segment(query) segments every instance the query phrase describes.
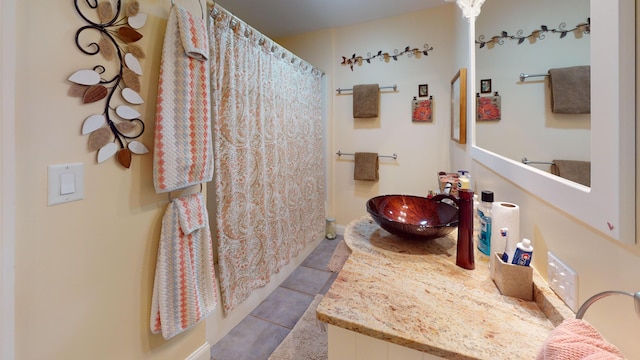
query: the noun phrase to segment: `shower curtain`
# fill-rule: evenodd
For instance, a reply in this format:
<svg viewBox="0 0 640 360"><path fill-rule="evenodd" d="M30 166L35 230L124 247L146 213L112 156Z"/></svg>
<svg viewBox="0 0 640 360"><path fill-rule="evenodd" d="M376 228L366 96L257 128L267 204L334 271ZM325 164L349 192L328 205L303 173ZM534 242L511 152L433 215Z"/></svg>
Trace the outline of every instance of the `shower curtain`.
<svg viewBox="0 0 640 360"><path fill-rule="evenodd" d="M324 235L324 175L322 139L321 90L322 73L236 18L219 5L215 5L210 22L211 80L215 169L217 235L220 289L225 311L230 311L245 300L255 289L263 286L308 243Z"/></svg>

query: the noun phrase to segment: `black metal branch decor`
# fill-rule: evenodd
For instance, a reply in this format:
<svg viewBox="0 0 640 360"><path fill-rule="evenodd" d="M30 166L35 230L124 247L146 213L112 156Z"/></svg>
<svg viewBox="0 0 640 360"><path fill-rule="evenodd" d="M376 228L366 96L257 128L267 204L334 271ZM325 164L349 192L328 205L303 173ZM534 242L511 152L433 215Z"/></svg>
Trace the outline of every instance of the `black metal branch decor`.
<svg viewBox="0 0 640 360"><path fill-rule="evenodd" d="M529 35L524 35L524 30L518 30L516 35L510 35L505 31L501 31L500 35L497 35L486 41L484 35L480 35L475 42L482 48L488 45L494 45L496 44L503 45L505 39L517 41L518 46L528 39L533 42L536 39L544 40L546 33L553 33L560 34L560 39L565 38L568 33L574 32L580 35L590 33L590 18L587 18L587 21L576 25L573 29L566 29L566 23L562 23L556 28L552 29L545 25L541 25L540 29L533 30Z"/></svg>
<svg viewBox="0 0 640 360"><path fill-rule="evenodd" d="M106 98L102 114L92 114L84 120L81 133L88 136L88 146L90 151L97 151L97 162L101 163L115 155L118 162L126 168L130 167L132 154L144 154L149 152L148 148L137 139L145 132L144 122L140 118L141 114L132 107L144 103L144 99L140 95L140 79L142 68L139 60L145 57L144 51L135 43L144 36L137 31L146 23L147 15L139 11L140 6L137 0L130 0L122 10L121 0L117 0L114 11L111 0L74 0L74 5L77 12L87 24L78 29L75 35L76 47L85 54L92 56L99 54L107 61L116 63L112 68L99 64L90 69L82 69L73 73L68 79L72 84L68 95L80 97L83 104L93 103ZM125 103L116 104L113 96L118 92ZM81 44L80 37L92 39L86 45ZM84 12L79 5L79 1L85 1ZM84 13L94 12L91 18ZM112 75L107 75L107 69L111 70Z"/></svg>
<svg viewBox="0 0 640 360"><path fill-rule="evenodd" d="M362 65L363 61L366 61L366 63L371 63L371 60L378 58L379 61L384 61L388 62L391 58L392 60L397 61L399 57L405 55L410 58L413 57L419 58L422 55L429 56L428 52L434 49L427 44L424 44L423 50L416 48L412 48L409 46L405 47L403 51L399 51L395 49L393 55L387 52L379 51L374 55L369 52L366 57L357 55L354 53L350 59L342 55L342 59L341 65L349 66L352 71L355 64Z"/></svg>

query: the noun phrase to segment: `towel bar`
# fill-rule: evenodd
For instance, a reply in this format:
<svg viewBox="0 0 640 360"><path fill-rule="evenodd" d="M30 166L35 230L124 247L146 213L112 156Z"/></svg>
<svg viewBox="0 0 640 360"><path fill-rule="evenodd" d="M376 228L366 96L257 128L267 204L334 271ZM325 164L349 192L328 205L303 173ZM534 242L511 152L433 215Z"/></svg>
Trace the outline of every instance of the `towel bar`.
<svg viewBox="0 0 640 360"><path fill-rule="evenodd" d="M524 164L528 164L526 165L533 164L541 164L552 165L555 163L553 162L547 162L535 161L531 161L526 158L526 157L521 160L521 162Z"/></svg>
<svg viewBox="0 0 640 360"><path fill-rule="evenodd" d="M388 86L379 87L379 89L387 89L391 88L394 90L392 91L397 91L397 85L395 84ZM336 90L338 93L340 95L342 91L351 91L354 89L350 88L343 89L341 88L336 89Z"/></svg>
<svg viewBox="0 0 640 360"><path fill-rule="evenodd" d="M393 155L378 155L379 158L388 158L397 159L398 155L395 153L391 154ZM340 150L335 154L339 156L339 157L343 155L353 156L356 154L350 153L342 153Z"/></svg>
<svg viewBox="0 0 640 360"><path fill-rule="evenodd" d="M519 77L520 81L520 82L524 82L527 78L532 77L543 77L550 76L547 74L529 74L521 73Z"/></svg>
<svg viewBox="0 0 640 360"><path fill-rule="evenodd" d="M637 315L640 316L640 291L635 293L631 293L622 291L614 290L606 291L594 295L582 304L578 311L576 315L576 319L582 319L588 307L598 300L611 295L627 295L633 297L634 301L634 307Z"/></svg>

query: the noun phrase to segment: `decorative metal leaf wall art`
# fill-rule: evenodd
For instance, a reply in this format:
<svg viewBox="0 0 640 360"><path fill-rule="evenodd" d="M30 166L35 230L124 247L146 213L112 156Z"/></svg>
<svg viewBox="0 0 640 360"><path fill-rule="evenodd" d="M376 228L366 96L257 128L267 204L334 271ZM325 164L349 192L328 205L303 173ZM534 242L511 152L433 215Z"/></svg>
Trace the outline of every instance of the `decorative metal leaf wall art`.
<svg viewBox="0 0 640 360"><path fill-rule="evenodd" d="M372 59L378 58L379 61L387 61L387 62L391 59L397 61L399 57L405 55L410 58L415 57L417 58L422 55L427 56L429 55L428 52L433 50L433 47L429 46L428 44L424 44L423 50L416 48L411 48L410 46L406 46L403 51L399 51L395 49L393 55L387 52L379 51L374 55L369 52L366 57L354 54L349 58L342 56L342 61L340 65L349 66L352 71L355 64L362 65L363 61L370 64Z"/></svg>
<svg viewBox="0 0 640 360"><path fill-rule="evenodd" d="M81 98L84 104L105 100L102 114L92 114L85 119L82 126L82 135L89 135L88 146L91 151L97 151L97 162L101 163L114 156L119 163L126 168L130 167L132 154L146 154L150 150L137 139L145 132L144 122L140 118L141 114L131 106L143 104L144 100L140 94L140 77L142 73L141 59L145 57L144 51L135 43L144 36L136 30L144 26L148 15L139 11L140 6L137 0L128 1L124 9L124 16L120 16L122 8L121 0L116 0L115 11L111 0L85 0L81 10L78 0L74 0L74 5L77 12L87 24L78 29L75 36L76 47L85 54L92 56L99 54L106 60L116 62L112 68L99 64L90 69L80 69L67 78L72 84L67 94ZM115 104L114 94L119 93L125 104ZM79 42L81 37L88 37L93 40L84 45ZM115 73L109 78L105 78L108 69ZM98 21L90 20L97 17Z"/></svg>
<svg viewBox="0 0 640 360"><path fill-rule="evenodd" d="M523 30L521 29L517 31L516 35L510 35L505 31L501 31L499 35L492 36L489 40L485 40L485 35L480 35L475 42L481 48L487 47L488 49L492 45L498 44L503 45L505 40L515 40L519 46L527 40L532 42L537 39L542 40L545 38L545 33L549 33L560 34L559 37L561 39L565 38L568 33L574 32L577 38L581 37L582 34L589 34L591 25L590 22L590 18L587 18L586 22L581 23L570 29L566 29L566 23L562 22L557 28L550 28L546 25L541 25L539 29L534 29L530 34L525 35Z"/></svg>

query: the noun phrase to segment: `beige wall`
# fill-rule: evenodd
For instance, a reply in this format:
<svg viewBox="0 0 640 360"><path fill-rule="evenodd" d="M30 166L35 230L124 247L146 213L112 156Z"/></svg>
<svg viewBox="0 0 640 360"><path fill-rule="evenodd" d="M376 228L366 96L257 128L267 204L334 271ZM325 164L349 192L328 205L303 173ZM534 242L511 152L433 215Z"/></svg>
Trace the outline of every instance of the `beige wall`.
<svg viewBox="0 0 640 360"><path fill-rule="evenodd" d="M436 189L437 171L449 169L449 93L450 81L458 68L453 60L455 47L454 18L457 14L455 5L451 4L430 10L317 32L280 40L283 45L325 71L327 79L328 129L328 188L329 192L328 215L335 217L338 224L344 226L350 221L366 213L365 205L368 199L379 194L398 193L426 195L430 189ZM336 88L351 88L356 84L377 83L381 86L398 85L396 94L383 89L380 98L380 116L376 119L353 119L352 114L352 96L350 91L337 96ZM380 180L376 182L353 181L353 156L336 157L337 150L347 153L362 151L390 155L397 152L397 161L380 158ZM397 48L400 52L407 46L423 49L425 42L434 48L428 55L417 58L399 57L397 61L381 62L376 59L350 70L348 66L339 65L343 56L375 54L380 50L392 53ZM411 100L418 93L418 84L427 84L435 102L434 123L415 123L411 121Z"/></svg>
<svg viewBox="0 0 640 360"><path fill-rule="evenodd" d="M100 56L88 56L81 53L74 45L74 32L85 24L75 11L71 1L46 2L27 0L17 1L16 32L17 51L16 82L16 195L17 201L15 250L15 359L184 359L200 349L208 359L208 349L199 348L206 343L204 322L169 341L149 332L150 304L161 218L168 201L166 195L156 195L152 183L152 155L134 156L130 170L123 169L113 158L97 165L96 153L87 151L87 137L79 135L82 123L91 113L100 113L103 102L82 105L78 99L66 95L70 84L65 78L80 68L90 68L99 63L108 68L112 65ZM139 42L148 56L143 60L142 95L147 102L138 108L148 127L141 141L151 148L153 144L153 127L160 52L170 1L142 0L141 9L149 14L149 21L140 31L146 36ZM82 162L85 170L85 195L83 200L55 206L47 206L47 165Z"/></svg>

